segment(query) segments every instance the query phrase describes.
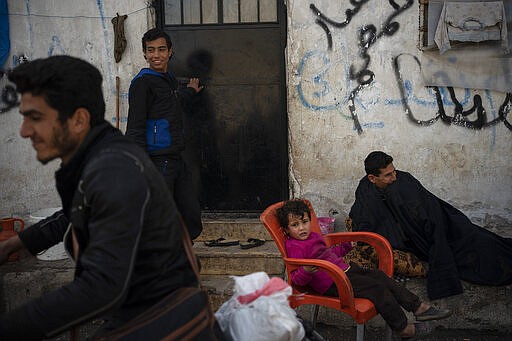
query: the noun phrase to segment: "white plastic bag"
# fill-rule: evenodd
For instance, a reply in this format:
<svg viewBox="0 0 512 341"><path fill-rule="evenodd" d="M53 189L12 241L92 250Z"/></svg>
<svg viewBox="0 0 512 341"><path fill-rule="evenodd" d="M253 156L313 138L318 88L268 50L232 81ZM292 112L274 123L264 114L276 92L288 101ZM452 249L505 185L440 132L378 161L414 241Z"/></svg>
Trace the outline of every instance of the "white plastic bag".
<svg viewBox="0 0 512 341"><path fill-rule="evenodd" d="M245 276L232 276L235 282L234 295L218 309L215 315L219 324L223 331L231 336L234 341L300 341L305 337L305 332L301 323L297 320L295 311L289 305L288 298L292 292L291 287L281 279L276 277L270 279L265 272L258 272Z"/></svg>

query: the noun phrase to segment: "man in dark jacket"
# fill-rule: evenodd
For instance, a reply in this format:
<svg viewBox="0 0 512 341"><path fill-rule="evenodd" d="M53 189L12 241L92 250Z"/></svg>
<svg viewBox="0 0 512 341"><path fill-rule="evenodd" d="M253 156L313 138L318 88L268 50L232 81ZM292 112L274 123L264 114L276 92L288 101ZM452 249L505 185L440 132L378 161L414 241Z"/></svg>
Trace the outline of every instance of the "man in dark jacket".
<svg viewBox="0 0 512 341"><path fill-rule="evenodd" d="M361 179L355 193L356 198L349 214L353 221L353 231L369 231L378 233L387 238L393 248L413 253L421 259L430 263L427 281L427 291L430 299L436 299L462 293L461 279L472 283L486 285L504 285L512 283L512 239L499 236L474 224L460 211L431 193L416 179L409 173L396 170L392 162L394 158L380 151L373 151L365 158L365 170L368 175Z"/></svg>
<svg viewBox="0 0 512 341"><path fill-rule="evenodd" d="M142 312L178 288L195 285L197 281L182 246L182 234L178 213L170 193L161 189L165 183L146 153L104 120L105 104L101 88L102 76L94 66L82 60L67 56L55 56L22 64L9 74L9 79L16 84L21 96L20 113L24 116L20 132L22 137L30 139L40 161L44 164L59 157L63 163L56 173L56 186L62 201L62 210L21 232L16 236L0 244L0 263L4 263L10 253L25 248L33 255L63 240L68 251L76 263L75 277L72 282L56 290L46 293L0 317L0 340L37 340L55 335L97 317L106 317L110 322L106 328L115 328Z"/></svg>
<svg viewBox="0 0 512 341"><path fill-rule="evenodd" d="M134 78L131 83L129 93L129 108L126 135L132 137L137 144L147 151L164 178L188 229L192 239L197 238L202 230L200 206L196 187L191 174L181 154L185 147L185 139L183 131L182 103L190 101L194 95L202 90L197 78L191 78L186 87L179 87L178 81L168 70L168 63L173 54L171 38L163 31L155 28L145 33L142 39L143 53L150 68L143 68Z"/></svg>

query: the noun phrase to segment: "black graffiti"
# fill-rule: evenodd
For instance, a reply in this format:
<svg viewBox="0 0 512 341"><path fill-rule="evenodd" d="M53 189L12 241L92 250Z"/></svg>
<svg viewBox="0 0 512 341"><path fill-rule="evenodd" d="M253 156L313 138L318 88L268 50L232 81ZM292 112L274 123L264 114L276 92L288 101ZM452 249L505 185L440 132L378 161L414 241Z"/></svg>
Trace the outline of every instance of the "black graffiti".
<svg viewBox="0 0 512 341"><path fill-rule="evenodd" d="M351 80L356 80L358 84L351 92L349 98L349 109L355 128L360 135L363 131L357 115L354 100L357 95L362 89L373 81L375 76L373 72L368 68L371 61L371 58L368 52L369 48L379 39L384 36L392 36L399 30L400 24L393 20L403 12L413 5L414 0L408 0L403 6L399 6L394 0L389 0L390 5L393 7L394 11L387 19L384 24L381 31L377 33L377 28L373 25L366 25L358 30L359 48L359 56L363 61L363 67L357 70L353 63L349 70L349 76ZM353 16L358 13L361 8L361 6L370 0L351 0L350 3L356 7L345 10L346 18L344 22L337 22L327 17L314 5L310 3L310 7L314 14L320 18L315 21L325 30L328 40L328 49L332 51L332 40L331 33L327 25L327 23L337 28L343 28L349 24Z"/></svg>
<svg viewBox="0 0 512 341"><path fill-rule="evenodd" d="M358 13L362 6L364 4L370 0L350 0L350 3L355 7L352 9L347 9L345 12L346 17L345 21L341 22L334 21L323 14L314 4L310 4L310 8L321 20L326 22L333 26L338 28L342 28L348 25L354 15Z"/></svg>
<svg viewBox="0 0 512 341"><path fill-rule="evenodd" d="M318 25L322 27L326 34L328 43L328 50L332 50L333 43L332 42L332 36L330 30L325 22L324 22L319 19L317 19L316 22Z"/></svg>
<svg viewBox="0 0 512 341"><path fill-rule="evenodd" d="M0 99L1 99L0 109L0 113L2 113L6 112L10 110L17 105L18 105L18 98L16 90L12 85L5 85L1 91ZM5 71L0 69L0 79L3 79L6 73Z"/></svg>
<svg viewBox="0 0 512 341"><path fill-rule="evenodd" d="M310 4L310 8L313 12L318 18L315 22L325 31L328 43L328 50L332 50L332 35L327 23L337 28L343 28L347 26L350 22L353 16L358 13L361 8L368 0L350 0L350 3L355 7L352 9L347 9L345 12L346 18L343 22L338 22L331 19L322 13L314 4Z"/></svg>
<svg viewBox="0 0 512 341"><path fill-rule="evenodd" d="M427 120L420 120L416 118L407 101L407 95L403 80L400 72L399 61L400 57L405 54L401 54L394 58L393 64L403 104L408 118L414 123L420 126L429 126L440 120L446 124L450 125L452 124L470 129L483 129L497 124L501 122L510 130L512 130L512 124L506 119L512 107L512 93L507 93L503 102L498 111L497 117L491 121L487 121L487 116L486 111L482 104L481 96L477 94L473 97L473 106L466 111L460 102L457 98L453 87L447 87L451 100L455 107L453 111L453 116L449 116L446 112L439 87L435 86L431 87L434 92L438 109L435 116ZM469 120L468 116L476 113L476 120ZM421 64L416 56L412 56L420 68Z"/></svg>

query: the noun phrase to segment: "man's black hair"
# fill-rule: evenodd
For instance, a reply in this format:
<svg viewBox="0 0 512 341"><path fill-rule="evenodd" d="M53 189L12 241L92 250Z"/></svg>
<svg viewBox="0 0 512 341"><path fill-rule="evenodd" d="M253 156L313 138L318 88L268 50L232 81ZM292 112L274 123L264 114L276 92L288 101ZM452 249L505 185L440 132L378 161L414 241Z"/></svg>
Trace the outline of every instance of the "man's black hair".
<svg viewBox="0 0 512 341"><path fill-rule="evenodd" d="M102 75L96 67L81 59L64 55L59 55L23 63L8 73L9 80L15 84L19 93L29 93L35 96L42 96L49 106L58 111L58 118L61 123L65 123L74 113L79 108L86 108L90 114L90 126L92 127L104 121L105 105L102 88Z"/></svg>
<svg viewBox="0 0 512 341"><path fill-rule="evenodd" d="M172 46L172 42L170 37L166 32L162 30L157 28L154 28L149 30L143 35L142 40L142 45L144 53L146 50L146 46L148 41L153 41L160 38L164 38L166 40L166 44L169 50Z"/></svg>
<svg viewBox="0 0 512 341"><path fill-rule="evenodd" d="M292 216L298 216L302 218L306 215L310 218L310 210L307 204L303 200L299 199L292 199L285 202L282 207L281 207L276 210L276 214L279 222L282 227L286 229L289 222L288 217L290 213Z"/></svg>
<svg viewBox="0 0 512 341"><path fill-rule="evenodd" d="M369 154L364 161L365 170L367 175L371 174L376 176L380 176L380 169L386 168L387 166L393 162L393 158L389 155L381 151L374 151Z"/></svg>

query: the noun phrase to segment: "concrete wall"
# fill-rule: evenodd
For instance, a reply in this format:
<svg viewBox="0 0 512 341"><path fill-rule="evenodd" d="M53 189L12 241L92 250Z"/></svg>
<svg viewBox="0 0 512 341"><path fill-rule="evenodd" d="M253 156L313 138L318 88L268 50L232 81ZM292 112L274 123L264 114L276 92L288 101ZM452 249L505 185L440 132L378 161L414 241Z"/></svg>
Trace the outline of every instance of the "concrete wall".
<svg viewBox="0 0 512 341"><path fill-rule="evenodd" d="M488 90L454 89L455 94L465 110L471 109L476 94L481 97L487 122L497 119L497 124L470 129L468 124L448 124L439 119L426 123L438 115L439 108L433 90L422 86L421 69L421 52L419 48L419 28L420 4L415 0L393 2L382 0L356 1L361 5L357 8L348 1L320 0L288 0L288 102L290 154L290 170L293 196L309 197L321 215L333 207L346 216L354 200L354 193L359 179L364 175L363 160L371 150L383 150L393 155L396 168L411 172L431 191L464 211L477 223L491 227L504 227L512 234L512 154L510 150L512 130L499 119L501 113L509 113L512 103L506 98L507 94ZM454 116L455 106L448 94L448 88L439 88L443 96L442 106L448 116ZM360 29L372 25L376 28L376 40L370 41L368 34L360 36ZM339 24L334 25L325 20L318 24L319 12ZM364 77L351 77L351 69L354 75L361 71ZM471 121L477 119L474 113L466 118ZM387 26L389 34L383 33Z"/></svg>
<svg viewBox="0 0 512 341"><path fill-rule="evenodd" d="M127 113L127 94L130 81L144 64L140 39L146 30L154 25L153 10L149 8L146 0L93 1L41 0L22 1L16 0L8 0L9 21L11 46L9 58L3 68L7 70L15 67L24 55L30 60L60 54L67 54L83 58L99 68L104 78L103 86L107 105L106 119L115 124L116 92L116 76L120 76L120 127L124 132ZM60 161L53 161L45 167L35 159L35 153L28 140L23 140L19 135L19 130L22 119L16 108L0 115L0 216L13 215L25 215L41 208L60 206L60 200L55 189L53 172L60 166ZM114 57L114 29L111 21L116 14L129 16L124 24L127 46L120 62L116 63ZM7 85L5 77L0 80L0 89Z"/></svg>
<svg viewBox="0 0 512 341"><path fill-rule="evenodd" d="M466 89L454 89L455 95L467 111L473 104L474 96L480 95L488 122L498 118L497 124L469 129L467 125L448 124L439 119L430 124L425 123L437 116L439 108L433 90L423 87L420 74L422 52L418 49L419 5L416 0L399 1L395 9L387 0L357 1L362 4L358 10L348 1L322 0L288 0L288 29L287 70L291 195L310 198L321 216L333 207L345 217L353 202L357 182L364 174L362 163L365 156L372 150L382 149L395 157L395 167L413 173L430 190L463 210L477 223L510 231L512 216L512 154L510 150L512 131L499 118L510 111L511 103L506 101L506 94L493 91ZM27 1L9 0L11 40L11 56L4 68L16 67L20 56L25 55L30 59L64 53L82 57L99 67L103 74L107 106L107 119L113 122L115 115L115 76L121 78L121 130L125 127L129 81L144 63L139 42L142 33L154 23L146 0L98 1L35 0ZM58 166L58 161L42 167L36 160L30 143L19 138L20 115L15 109L0 115L0 215L23 214L40 208L60 205L54 186L53 173ZM114 34L111 19L117 14L128 14L125 29L128 45L120 63L114 63ZM359 28L374 24L378 38L370 43L359 37ZM455 107L446 88L440 88L443 107L449 117L454 115ZM340 25L315 23L319 17L313 6ZM350 76L351 67L355 73L362 71L368 76L357 79ZM382 35L384 26L394 22L393 29ZM344 14L350 9L356 13L348 17ZM467 119L475 120L474 114Z"/></svg>

